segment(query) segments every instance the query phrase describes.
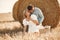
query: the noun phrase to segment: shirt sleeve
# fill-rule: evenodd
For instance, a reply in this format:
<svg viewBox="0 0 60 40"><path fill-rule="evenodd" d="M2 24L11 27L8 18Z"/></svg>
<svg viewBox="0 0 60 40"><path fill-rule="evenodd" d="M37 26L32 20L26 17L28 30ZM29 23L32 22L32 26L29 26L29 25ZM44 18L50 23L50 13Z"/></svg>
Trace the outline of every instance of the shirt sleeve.
<svg viewBox="0 0 60 40"><path fill-rule="evenodd" d="M40 23L42 23L44 19L44 16L41 10L39 8L39 13L38 14Z"/></svg>
<svg viewBox="0 0 60 40"><path fill-rule="evenodd" d="M31 17L32 20L37 20L37 16L32 14Z"/></svg>
<svg viewBox="0 0 60 40"><path fill-rule="evenodd" d="M38 19L39 23L42 23L44 19L44 16L42 10L36 7L35 8L34 14L38 16Z"/></svg>
<svg viewBox="0 0 60 40"><path fill-rule="evenodd" d="M23 25L26 26L28 25L28 23L24 18L23 23Z"/></svg>

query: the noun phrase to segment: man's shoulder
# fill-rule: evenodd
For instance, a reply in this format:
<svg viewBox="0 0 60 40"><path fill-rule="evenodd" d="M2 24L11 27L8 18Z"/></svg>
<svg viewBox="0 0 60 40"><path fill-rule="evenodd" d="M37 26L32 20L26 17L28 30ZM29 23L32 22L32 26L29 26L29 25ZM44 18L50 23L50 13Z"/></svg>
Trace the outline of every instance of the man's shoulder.
<svg viewBox="0 0 60 40"><path fill-rule="evenodd" d="M40 10L40 8L36 7L35 8L36 10Z"/></svg>
<svg viewBox="0 0 60 40"><path fill-rule="evenodd" d="M35 9L33 13L37 15L37 14L42 13L41 9L37 7L35 7Z"/></svg>

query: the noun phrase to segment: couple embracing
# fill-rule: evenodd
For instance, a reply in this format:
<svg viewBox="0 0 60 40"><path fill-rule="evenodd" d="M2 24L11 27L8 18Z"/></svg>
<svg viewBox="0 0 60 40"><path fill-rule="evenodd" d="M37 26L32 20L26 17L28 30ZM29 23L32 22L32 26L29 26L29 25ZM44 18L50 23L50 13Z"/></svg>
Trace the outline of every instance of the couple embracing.
<svg viewBox="0 0 60 40"><path fill-rule="evenodd" d="M44 16L42 12L38 7L34 7L34 5L28 5L26 10L24 12L24 18L23 20L24 30L25 33L27 25L28 27L28 33L38 33L40 29L44 29L46 28L42 26L42 23L44 19Z"/></svg>

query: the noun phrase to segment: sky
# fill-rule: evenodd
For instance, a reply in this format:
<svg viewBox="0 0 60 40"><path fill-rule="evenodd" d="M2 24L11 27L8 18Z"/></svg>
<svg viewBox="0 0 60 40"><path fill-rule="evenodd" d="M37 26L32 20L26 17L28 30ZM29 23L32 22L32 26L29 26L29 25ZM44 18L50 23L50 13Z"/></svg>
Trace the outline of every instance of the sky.
<svg viewBox="0 0 60 40"><path fill-rule="evenodd" d="M0 13L3 13L12 12L13 6L17 0L0 0Z"/></svg>
<svg viewBox="0 0 60 40"><path fill-rule="evenodd" d="M13 6L17 0L0 0L0 13L5 13L12 12ZM57 1L60 3L60 0Z"/></svg>
<svg viewBox="0 0 60 40"><path fill-rule="evenodd" d="M60 7L60 0L58 0L59 4Z"/></svg>

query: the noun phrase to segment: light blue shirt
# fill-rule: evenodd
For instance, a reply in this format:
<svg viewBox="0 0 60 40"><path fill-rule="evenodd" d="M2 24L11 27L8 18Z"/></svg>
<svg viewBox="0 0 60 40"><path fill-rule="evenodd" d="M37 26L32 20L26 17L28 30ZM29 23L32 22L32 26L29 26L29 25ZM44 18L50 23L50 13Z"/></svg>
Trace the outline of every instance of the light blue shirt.
<svg viewBox="0 0 60 40"><path fill-rule="evenodd" d="M42 12L39 8L35 7L33 14L35 14L37 17L39 23L42 23L44 19L44 16Z"/></svg>

